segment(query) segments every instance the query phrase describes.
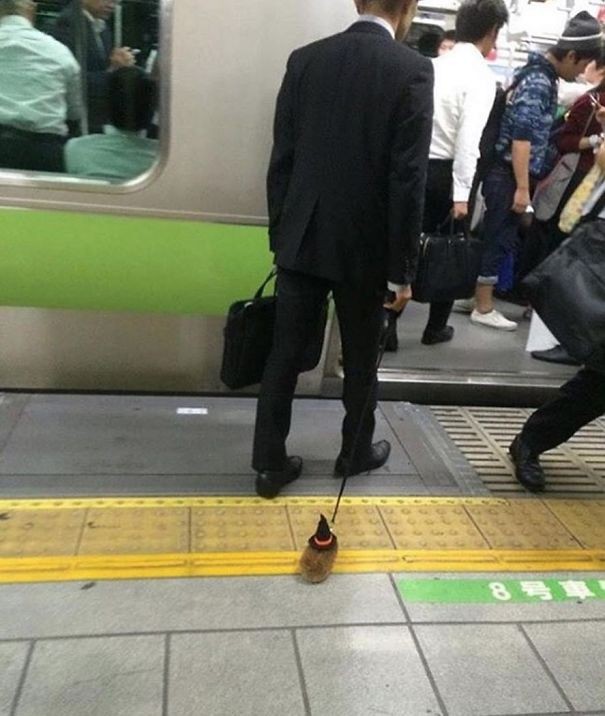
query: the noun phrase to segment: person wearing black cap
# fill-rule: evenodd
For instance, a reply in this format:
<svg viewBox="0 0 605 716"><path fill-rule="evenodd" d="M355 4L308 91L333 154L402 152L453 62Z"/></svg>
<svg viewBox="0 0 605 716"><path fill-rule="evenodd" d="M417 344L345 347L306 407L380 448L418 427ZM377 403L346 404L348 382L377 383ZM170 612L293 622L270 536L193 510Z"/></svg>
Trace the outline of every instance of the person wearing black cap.
<svg viewBox="0 0 605 716"><path fill-rule="evenodd" d="M530 184L550 171L548 152L550 131L557 111L559 78L572 81L585 70L588 64L600 54L603 40L600 23L584 10L570 20L556 45L543 55L531 53L527 64L518 71L502 118L499 135L495 148L497 160L483 182L483 192L486 204L484 231L485 246L475 296L475 304L470 320L475 324L501 330L515 330L518 326L493 308L493 294L502 262L507 255L514 251L517 244L520 219L530 204Z"/></svg>
<svg viewBox="0 0 605 716"><path fill-rule="evenodd" d="M286 453L293 397L303 354L316 327L328 293L332 292L341 329L344 374L343 400L346 412L342 428L341 452L335 464L335 475L365 473L387 463L391 445L385 440L373 443L377 387L376 370L386 288L396 294L386 307L399 312L411 297L410 285L415 276L423 210L433 108L433 69L430 61L399 42L409 30L416 7L416 0L356 0L361 18L347 30L293 52L277 99L273 148L267 180L270 246L278 267L276 320L273 345L263 377L257 410L252 466L257 473L256 492L270 499L302 473L302 459Z"/></svg>

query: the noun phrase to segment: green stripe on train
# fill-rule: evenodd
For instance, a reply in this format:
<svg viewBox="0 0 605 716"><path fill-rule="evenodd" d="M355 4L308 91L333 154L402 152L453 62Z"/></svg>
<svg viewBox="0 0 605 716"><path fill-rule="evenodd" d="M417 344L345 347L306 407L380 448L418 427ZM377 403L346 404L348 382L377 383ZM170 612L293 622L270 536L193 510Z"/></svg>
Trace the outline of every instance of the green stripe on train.
<svg viewBox="0 0 605 716"><path fill-rule="evenodd" d="M0 212L0 305L9 306L221 315L233 300L250 296L270 268L271 260L265 228L215 224L190 221L63 212L6 209Z"/></svg>

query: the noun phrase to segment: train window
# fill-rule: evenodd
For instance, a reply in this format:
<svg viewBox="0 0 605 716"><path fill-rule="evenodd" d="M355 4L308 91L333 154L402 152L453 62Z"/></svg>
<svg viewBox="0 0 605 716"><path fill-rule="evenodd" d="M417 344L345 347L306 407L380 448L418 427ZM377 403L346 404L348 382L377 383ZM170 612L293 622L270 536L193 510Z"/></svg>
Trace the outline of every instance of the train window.
<svg viewBox="0 0 605 716"><path fill-rule="evenodd" d="M0 0L0 182L14 180L15 170L24 179L38 178L83 183L125 184L148 172L159 158L159 34L160 0Z"/></svg>

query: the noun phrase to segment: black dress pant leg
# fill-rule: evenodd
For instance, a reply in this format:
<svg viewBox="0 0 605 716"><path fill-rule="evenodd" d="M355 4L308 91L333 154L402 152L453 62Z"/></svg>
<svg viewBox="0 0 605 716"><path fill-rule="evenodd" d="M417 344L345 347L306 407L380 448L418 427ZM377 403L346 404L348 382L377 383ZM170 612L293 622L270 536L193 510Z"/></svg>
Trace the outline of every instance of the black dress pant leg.
<svg viewBox="0 0 605 716"><path fill-rule="evenodd" d="M277 304L273 346L264 373L257 408L252 465L255 471L279 471L284 469L287 457L286 442L290 429L292 404L302 358L312 338L315 334L325 300L331 288L330 282L300 273L279 269L277 281Z"/></svg>
<svg viewBox="0 0 605 716"><path fill-rule="evenodd" d="M434 232L446 222L451 213L452 208L453 162L448 160L430 160L428 169L423 227L425 233ZM453 301L445 302L431 302L429 319L425 330L437 331L445 328L453 307Z"/></svg>
<svg viewBox="0 0 605 716"><path fill-rule="evenodd" d="M365 288L342 284L337 284L332 287L340 328L344 371L343 402L346 412L342 427L342 436L341 455L353 461L362 460L370 454L375 425L375 412L377 401L377 359L383 319L384 290L377 288Z"/></svg>
<svg viewBox="0 0 605 716"><path fill-rule="evenodd" d="M579 371L576 376L563 386L556 397L533 413L524 426L521 435L523 441L533 453L539 454L552 449L565 442L584 426L605 413L605 373L586 368Z"/></svg>

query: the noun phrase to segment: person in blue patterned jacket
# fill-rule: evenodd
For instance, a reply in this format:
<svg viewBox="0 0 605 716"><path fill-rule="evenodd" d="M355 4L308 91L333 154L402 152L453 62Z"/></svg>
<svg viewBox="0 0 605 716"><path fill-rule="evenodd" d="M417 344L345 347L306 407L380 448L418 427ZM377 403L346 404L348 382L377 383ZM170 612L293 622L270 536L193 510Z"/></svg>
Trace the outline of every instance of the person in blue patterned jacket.
<svg viewBox="0 0 605 716"><path fill-rule="evenodd" d="M557 109L558 78L573 81L600 52L603 40L600 23L584 10L570 20L556 45L543 55L531 53L528 63L517 72L502 119L496 150L497 161L483 181L483 190L486 206L484 233L485 246L475 296L474 309L471 314L471 321L476 324L502 330L515 330L518 324L509 320L493 307L493 294L502 262L507 254L513 251L517 243L520 218L530 204L530 182L544 176L552 168L548 162L549 137Z"/></svg>

